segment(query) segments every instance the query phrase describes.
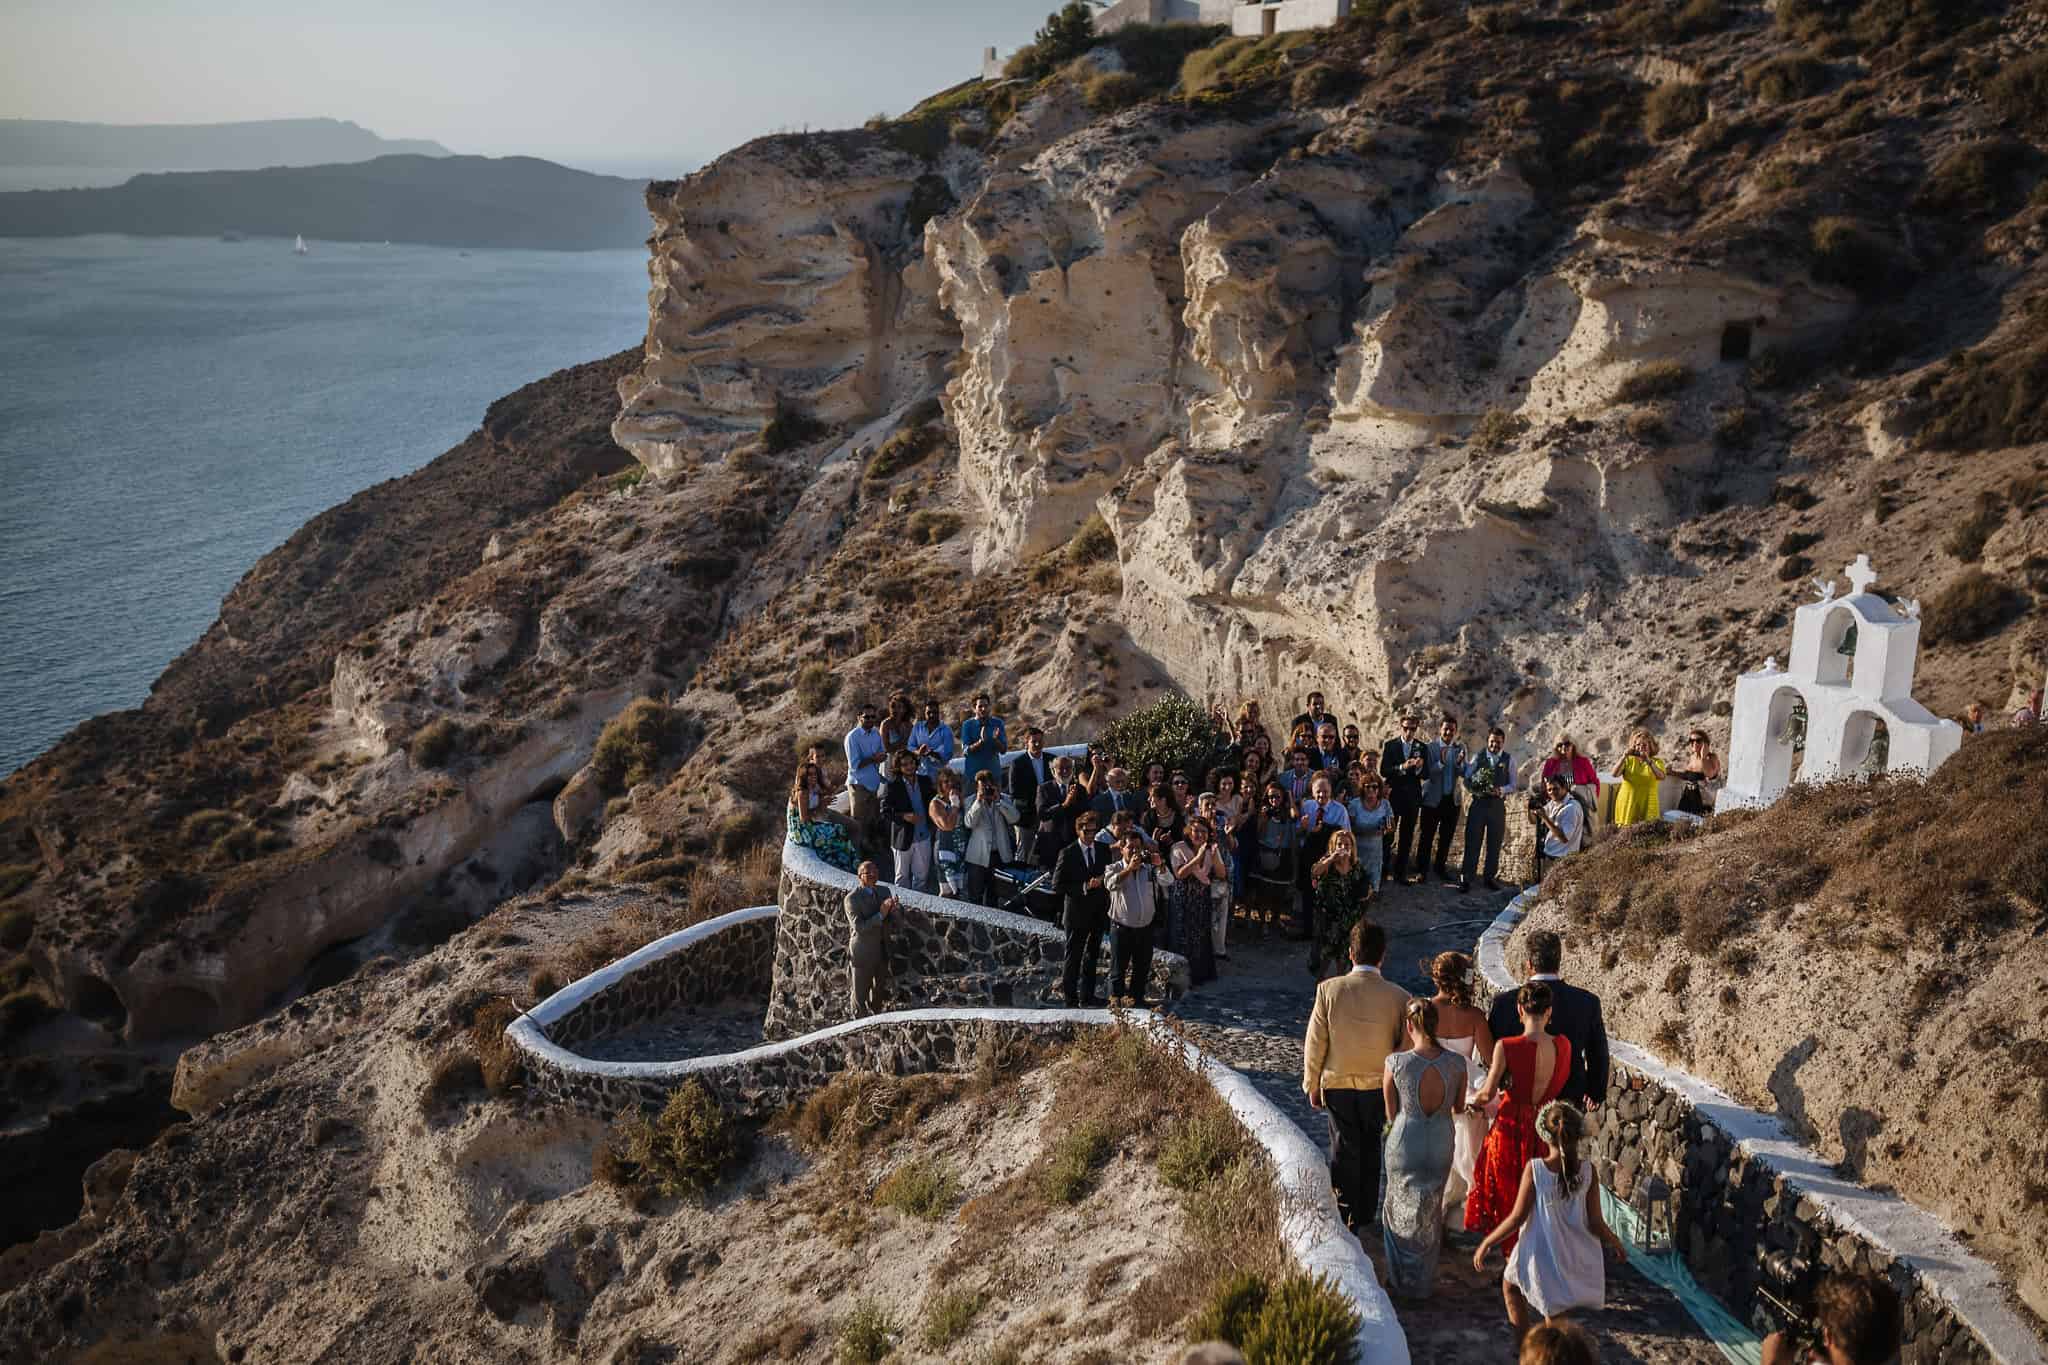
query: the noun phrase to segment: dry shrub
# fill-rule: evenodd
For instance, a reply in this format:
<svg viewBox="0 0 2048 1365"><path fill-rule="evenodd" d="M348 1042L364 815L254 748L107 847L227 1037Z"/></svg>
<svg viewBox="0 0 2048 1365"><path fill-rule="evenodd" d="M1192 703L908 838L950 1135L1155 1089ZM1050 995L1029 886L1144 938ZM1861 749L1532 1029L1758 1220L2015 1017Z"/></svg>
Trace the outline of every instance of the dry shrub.
<svg viewBox="0 0 2048 1365"><path fill-rule="evenodd" d="M485 1080L476 1056L458 1048L452 1048L438 1055L431 1070L429 1082L421 1094L419 1104L422 1114L432 1114L460 1095L485 1088Z"/></svg>
<svg viewBox="0 0 2048 1365"><path fill-rule="evenodd" d="M1527 423L1512 412L1501 408L1488 408L1476 421L1472 430L1472 443L1477 450L1490 453L1505 449L1526 429Z"/></svg>
<svg viewBox="0 0 2048 1365"><path fill-rule="evenodd" d="M1990 537L2002 526L2005 515L2005 504L1995 492L1985 491L1977 496L1971 514L1962 521L1954 525L1941 544L1944 552L1964 563L1976 563L1981 559L1983 550Z"/></svg>
<svg viewBox="0 0 2048 1365"><path fill-rule="evenodd" d="M1824 90L1828 79L1828 69L1824 63L1804 55L1786 55L1767 60L1749 68L1743 73L1742 84L1749 93L1767 104L1784 104L1807 98Z"/></svg>
<svg viewBox="0 0 2048 1365"><path fill-rule="evenodd" d="M1066 557L1071 564L1085 566L1113 559L1118 551L1113 535L1099 514L1092 514L1066 545Z"/></svg>
<svg viewBox="0 0 2048 1365"><path fill-rule="evenodd" d="M441 768L458 754L465 737L465 732L459 724L450 718L442 717L428 723L415 732L409 747L409 755L414 765L421 768Z"/></svg>
<svg viewBox="0 0 2048 1365"><path fill-rule="evenodd" d="M875 1190L875 1203L930 1222L950 1213L960 1191L960 1180L944 1157L928 1154L914 1157L895 1168Z"/></svg>
<svg viewBox="0 0 2048 1365"><path fill-rule="evenodd" d="M1824 936L1845 918L1931 945L1963 935L1987 936L2008 931L2015 922L2015 903L2048 908L2048 848L2028 830L2026 792L2037 792L2048 779L2048 726L1992 732L1970 739L1966 754L1924 780L1908 775L1794 787L1771 809L1742 819L1715 817L1695 835L1660 822L1631 827L1575 859L1564 860L1546 886L1572 923L1599 932L1621 947L1652 951L1661 945L1674 915L1684 945L1695 954L1726 957L1733 941L1763 923L1784 923ZM1813 908L1795 917L1788 913L1801 902ZM1985 858L1986 848L2006 851L1999 858Z"/></svg>
<svg viewBox="0 0 2048 1365"><path fill-rule="evenodd" d="M1845 286L1860 294L1876 294L1884 288L1892 274L1891 254L1883 243L1863 225L1852 219L1840 216L1826 216L1815 221L1810 230L1815 279Z"/></svg>
<svg viewBox="0 0 2048 1365"><path fill-rule="evenodd" d="M493 999L477 1011L469 1029L470 1041L485 1087L494 1095L501 1096L519 1087L524 1079L522 1055L505 1035L505 1029L523 1013L512 1000Z"/></svg>
<svg viewBox="0 0 2048 1365"><path fill-rule="evenodd" d="M1652 90L1645 100L1644 115L1644 130L1651 139L1661 141L1677 136L1704 121L1707 113L1707 98L1704 86L1692 83L1666 83Z"/></svg>
<svg viewBox="0 0 2048 1365"><path fill-rule="evenodd" d="M813 715L823 711L829 706L839 690L840 678L826 663L814 661L801 666L795 678L793 690L803 713Z"/></svg>
<svg viewBox="0 0 2048 1365"><path fill-rule="evenodd" d="M2027 597L1981 569L1972 569L1966 571L1925 605L1921 638L1930 645L1974 643L1991 635L2026 611Z"/></svg>
<svg viewBox="0 0 2048 1365"><path fill-rule="evenodd" d="M926 1346L935 1350L944 1350L965 1335L985 1304L985 1297L978 1292L966 1290L944 1290L936 1294L926 1306L922 1340Z"/></svg>
<svg viewBox="0 0 2048 1365"><path fill-rule="evenodd" d="M863 477L864 486L871 491L905 470L921 464L944 443L943 433L933 427L921 426L898 430L882 443L866 465Z"/></svg>
<svg viewBox="0 0 2048 1365"><path fill-rule="evenodd" d="M2038 52L2007 64L1985 89L1987 101L1998 114L2037 136L2048 135L2048 52Z"/></svg>
<svg viewBox="0 0 2048 1365"><path fill-rule="evenodd" d="M1928 398L1929 417L1919 436L1929 448L1941 450L1968 450L2005 447L2048 439L2048 332L2040 327L2041 318L2034 308L2035 315L2021 342L1995 355L1987 351L1966 351L1943 369Z"/></svg>
<svg viewBox="0 0 2048 1365"><path fill-rule="evenodd" d="M1086 79L1083 88L1084 100L1091 110L1098 113L1110 113L1132 106L1144 100L1150 92L1145 82L1138 77L1127 72L1100 72Z"/></svg>
<svg viewBox="0 0 2048 1365"><path fill-rule="evenodd" d="M1649 401L1679 393L1691 383L1693 375L1689 368L1676 361L1664 360L1645 363L1623 378L1615 390L1615 402L1632 403Z"/></svg>
<svg viewBox="0 0 2048 1365"><path fill-rule="evenodd" d="M699 1196L709 1191L744 1150L743 1133L699 1081L691 1080L672 1092L660 1113L651 1119L639 1113L618 1119L603 1144L619 1168L607 1177L613 1184L622 1182L669 1197Z"/></svg>
<svg viewBox="0 0 2048 1365"><path fill-rule="evenodd" d="M764 1360L789 1361L801 1360L816 1338L817 1328L809 1322L799 1320L767 1327L737 1348L736 1359L741 1365L753 1365Z"/></svg>
<svg viewBox="0 0 2048 1365"><path fill-rule="evenodd" d="M683 738L680 718L671 708L652 698L638 698L606 724L594 748L590 762L591 770L603 789L614 793L654 777L664 759L679 747Z"/></svg>
<svg viewBox="0 0 2048 1365"><path fill-rule="evenodd" d="M965 1088L961 1077L939 1074L894 1078L870 1072L843 1073L785 1113L780 1122L805 1149L815 1152L854 1155L914 1133L926 1118L957 1097Z"/></svg>

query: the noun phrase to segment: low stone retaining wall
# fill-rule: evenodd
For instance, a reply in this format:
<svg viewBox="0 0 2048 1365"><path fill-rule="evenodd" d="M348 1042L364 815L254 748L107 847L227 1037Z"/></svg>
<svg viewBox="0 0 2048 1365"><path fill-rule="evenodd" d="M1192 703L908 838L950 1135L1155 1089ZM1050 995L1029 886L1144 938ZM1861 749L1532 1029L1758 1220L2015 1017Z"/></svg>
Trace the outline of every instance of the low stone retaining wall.
<svg viewBox="0 0 2048 1365"><path fill-rule="evenodd" d="M1118 1017L1107 1010L922 1009L857 1019L797 1038L726 1055L656 1063L601 1062L579 1056L549 1040L550 1007L573 986L515 1022L506 1035L526 1055L530 1095L543 1104L564 1106L602 1119L663 1104L674 1087L696 1079L730 1112L749 1118L770 1115L829 1083L839 1073L864 1070L900 1076L972 1068L979 1048L1006 1040L1069 1041L1083 1029L1114 1026ZM1325 1158L1301 1130L1234 1069L1201 1054L1155 1019L1144 1017L1135 1024L1191 1057L1272 1162L1281 1204L1281 1238L1305 1272L1328 1275L1360 1312L1359 1359L1377 1365L1410 1365L1406 1336L1364 1250L1339 1220Z"/></svg>
<svg viewBox="0 0 2048 1365"><path fill-rule="evenodd" d="M776 906L761 906L733 912L657 940L559 991L525 1017L538 1022L549 1041L568 1046L616 1033L682 1008L733 998L764 998L771 980L778 911Z"/></svg>
<svg viewBox="0 0 2048 1365"><path fill-rule="evenodd" d="M1597 1111L1593 1156L1601 1182L1666 1235L1697 1281L1738 1315L1769 1331L1759 1289L1795 1305L1803 1303L1822 1274L1839 1269L1874 1271L1888 1276L1906 1304L1903 1365L1997 1361L2005 1365L2037 1365L2045 1360L2039 1341L2008 1304L2005 1286L1994 1267L1974 1256L1934 1217L1894 1195L1878 1193L1840 1177L1819 1153L1791 1138L1778 1122L1626 1042L1613 1041L1609 1101ZM1481 938L1477 965L1493 991L1514 989L1507 942L1536 897L1532 890L1513 900Z"/></svg>
<svg viewBox="0 0 2048 1365"><path fill-rule="evenodd" d="M916 1009L941 1006L1010 1008L1059 1007L1056 995L1064 954L1064 932L1033 918L918 893L897 892L905 911L889 935L887 999L893 1009ZM773 972L764 1029L769 1038L791 1037L846 1020L851 1016L849 934L843 899L858 881L803 848L785 843ZM1187 962L1177 954L1154 951L1150 991L1154 1002L1176 998L1188 988ZM1108 965L1106 952L1099 980L1106 989Z"/></svg>

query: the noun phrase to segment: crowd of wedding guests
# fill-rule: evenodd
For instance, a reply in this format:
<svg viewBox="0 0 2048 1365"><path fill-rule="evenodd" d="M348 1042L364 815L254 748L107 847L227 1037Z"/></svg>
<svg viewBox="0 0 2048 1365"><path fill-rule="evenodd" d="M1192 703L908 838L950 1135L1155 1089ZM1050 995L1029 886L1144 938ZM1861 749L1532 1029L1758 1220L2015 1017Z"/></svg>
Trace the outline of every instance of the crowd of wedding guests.
<svg viewBox="0 0 2048 1365"><path fill-rule="evenodd" d="M1262 938L1280 931L1306 941L1311 974L1343 969L1350 932L1386 887L1427 881L1498 891L1510 819L1527 818L1534 837L1534 876L1587 846L1600 828L1659 818L1661 783L1681 780L1678 809L1705 813L1722 770L1704 730L1688 731L1682 758L1666 760L1647 730L1630 736L1603 823L1600 771L1569 735L1558 735L1533 774L1523 773L1499 725L1468 741L1456 716L1402 716L1395 734L1373 744L1311 692L1279 743L1255 700L1230 713L1212 704L1208 748L1174 769L1158 761L1134 772L1093 744L1081 755L1049 753L1042 730L1026 726L1015 739L985 693L954 726L928 698L918 707L900 691L881 710L864 703L843 742L844 800L815 748L800 763L788 804L788 838L849 872L870 858L892 886L995 905L1039 873L1048 878L1070 941L1061 990L1070 1004L1104 1003L1096 988L1106 944L1113 999L1140 1005L1155 943L1187 958L1193 985L1215 977L1235 919ZM1463 850L1455 869L1449 861L1460 830Z"/></svg>

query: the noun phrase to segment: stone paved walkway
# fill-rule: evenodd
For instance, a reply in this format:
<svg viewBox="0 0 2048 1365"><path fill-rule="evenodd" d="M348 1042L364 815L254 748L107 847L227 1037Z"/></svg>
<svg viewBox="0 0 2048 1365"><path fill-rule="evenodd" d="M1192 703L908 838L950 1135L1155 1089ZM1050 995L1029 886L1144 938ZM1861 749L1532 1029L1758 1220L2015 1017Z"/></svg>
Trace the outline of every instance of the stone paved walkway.
<svg viewBox="0 0 2048 1365"><path fill-rule="evenodd" d="M724 1002L676 1011L629 1030L593 1039L579 1046L580 1054L597 1060L627 1062L658 1062L698 1056L717 1056L756 1046L763 1042L763 1012L759 1000Z"/></svg>
<svg viewBox="0 0 2048 1365"><path fill-rule="evenodd" d="M1231 961L1222 965L1219 979L1190 993L1172 1009L1200 1044L1233 1066L1327 1150L1327 1127L1300 1090L1302 1045L1314 992L1304 944L1276 937L1262 941L1240 924L1232 926ZM1426 1302L1396 1304L1416 1365L1448 1365L1514 1359L1499 1287L1499 1259L1483 1274L1472 1269L1470 1241L1444 1248L1436 1291ZM1706 1364L1723 1359L1676 1300L1635 1272L1609 1263L1608 1308L1578 1318L1598 1339L1603 1363ZM1468 952L1512 893L1459 895L1454 889L1431 885L1388 889L1374 916L1391 934L1386 974L1416 994L1427 989L1423 960L1447 949ZM1384 1262L1376 1244L1367 1247L1384 1282Z"/></svg>

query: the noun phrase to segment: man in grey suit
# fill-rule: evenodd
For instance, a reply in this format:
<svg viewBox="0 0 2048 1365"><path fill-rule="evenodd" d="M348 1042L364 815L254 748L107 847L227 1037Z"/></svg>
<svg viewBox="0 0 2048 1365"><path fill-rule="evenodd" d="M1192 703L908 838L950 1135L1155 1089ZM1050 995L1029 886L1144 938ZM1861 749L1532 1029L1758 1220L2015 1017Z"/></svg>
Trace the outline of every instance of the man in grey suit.
<svg viewBox="0 0 2048 1365"><path fill-rule="evenodd" d="M901 909L898 900L879 884L879 867L873 860L861 862L857 874L861 885L845 895L844 902L850 925L849 949L852 960L851 1008L855 1018L876 1013L880 1007L882 979L885 971L884 938L885 924Z"/></svg>
<svg viewBox="0 0 2048 1365"><path fill-rule="evenodd" d="M1425 880L1432 870L1439 881L1448 881L1447 862L1460 811L1459 784L1466 762L1465 746L1457 740L1458 722L1448 714L1442 718L1439 738L1426 745L1421 800L1418 880Z"/></svg>

